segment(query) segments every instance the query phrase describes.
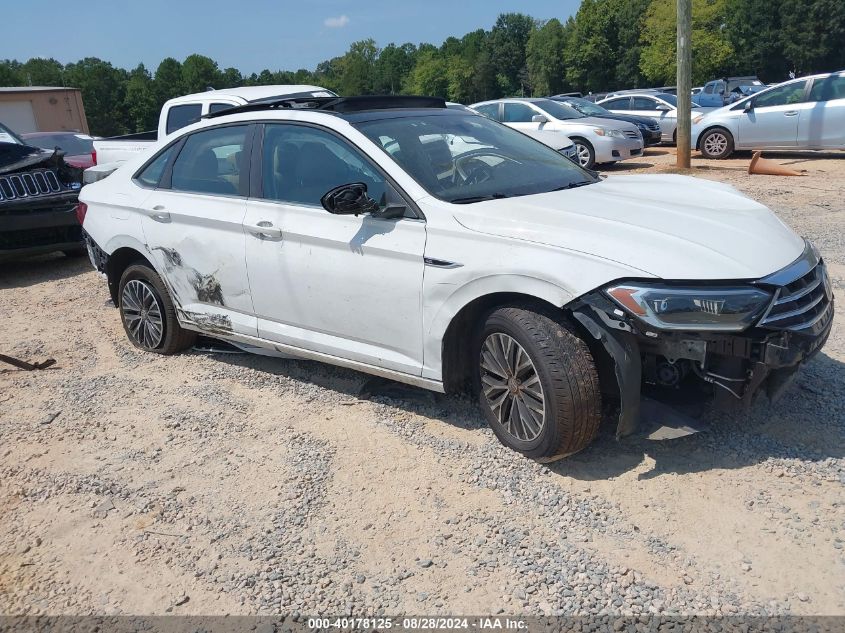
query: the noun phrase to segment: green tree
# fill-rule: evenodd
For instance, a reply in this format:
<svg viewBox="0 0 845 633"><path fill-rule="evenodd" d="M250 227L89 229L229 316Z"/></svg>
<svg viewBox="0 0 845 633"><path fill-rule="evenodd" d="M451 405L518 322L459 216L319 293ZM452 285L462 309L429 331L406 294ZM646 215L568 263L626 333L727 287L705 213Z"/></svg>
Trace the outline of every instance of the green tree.
<svg viewBox="0 0 845 633"><path fill-rule="evenodd" d="M692 66L693 84L701 84L714 77L729 74L733 49L723 27L726 23L729 0L692 0L692 35L691 42L693 62ZM656 83L674 83L676 78L676 0L653 0L647 12L641 40L643 44L640 66L646 78Z"/></svg>
<svg viewBox="0 0 845 633"><path fill-rule="evenodd" d="M23 85L38 86L54 86L59 87L70 85L65 82L64 71L64 67L56 60L52 58L31 58L21 66L21 72Z"/></svg>
<svg viewBox="0 0 845 633"><path fill-rule="evenodd" d="M175 97L180 96L186 93L183 83L182 76L182 66L179 61L171 57L167 57L160 62L154 74L154 90L159 107L166 101Z"/></svg>
<svg viewBox="0 0 845 633"><path fill-rule="evenodd" d="M65 66L65 76L68 86L76 87L80 89L90 130L95 135L109 136L126 133L129 127L126 112L126 86L128 74L125 70L115 68L108 62L92 57Z"/></svg>
<svg viewBox="0 0 845 633"><path fill-rule="evenodd" d="M556 19L551 19L540 28L532 33L528 41L526 52L526 62L530 81L535 95L552 95L562 92L565 85L565 70L564 59L566 44L564 26Z"/></svg>
<svg viewBox="0 0 845 633"><path fill-rule="evenodd" d="M230 66L222 71L220 79L220 87L226 88L237 87L243 85L244 79L239 70Z"/></svg>
<svg viewBox="0 0 845 633"><path fill-rule="evenodd" d="M0 61L0 86L24 86L23 75L21 71L22 64L16 60L5 59L5 60Z"/></svg>
<svg viewBox="0 0 845 633"><path fill-rule="evenodd" d="M373 39L369 39L351 43L349 51L340 59L340 89L342 94L349 95L372 94L374 90L374 83L375 67L379 52Z"/></svg>
<svg viewBox="0 0 845 633"><path fill-rule="evenodd" d="M182 64L182 83L187 94L196 93L205 91L209 88L216 88L220 87L221 81L221 75L217 63L208 57L197 54L192 54L187 57Z"/></svg>
<svg viewBox="0 0 845 633"><path fill-rule="evenodd" d="M845 3L841 0L781 0L781 43L784 54L792 69L800 75L842 69L845 65Z"/></svg>
<svg viewBox="0 0 845 633"><path fill-rule="evenodd" d="M152 77L143 64L139 65L129 73L126 85L125 109L128 117L127 128L133 132L138 132L156 129L160 107L156 95Z"/></svg>
<svg viewBox="0 0 845 633"><path fill-rule="evenodd" d="M522 89L520 78L520 73L526 68L526 49L529 38L536 27L534 19L527 15L519 13L506 13L498 16L489 38L489 53L499 89L502 94L512 94L521 93Z"/></svg>
<svg viewBox="0 0 845 633"><path fill-rule="evenodd" d="M565 60L567 68L566 76L569 83L583 91L599 91L614 87L616 62L616 34L608 0L583 0L575 17L567 26L570 32L566 40Z"/></svg>
<svg viewBox="0 0 845 633"><path fill-rule="evenodd" d="M381 50L375 63L375 79L374 92L381 94L394 94L400 91L404 82L414 65L416 53L416 46L410 43L406 43L399 46L391 43Z"/></svg>
<svg viewBox="0 0 845 633"><path fill-rule="evenodd" d="M440 53L436 50L426 50L418 55L416 63L406 80L404 91L409 94L446 97L448 92L447 63Z"/></svg>

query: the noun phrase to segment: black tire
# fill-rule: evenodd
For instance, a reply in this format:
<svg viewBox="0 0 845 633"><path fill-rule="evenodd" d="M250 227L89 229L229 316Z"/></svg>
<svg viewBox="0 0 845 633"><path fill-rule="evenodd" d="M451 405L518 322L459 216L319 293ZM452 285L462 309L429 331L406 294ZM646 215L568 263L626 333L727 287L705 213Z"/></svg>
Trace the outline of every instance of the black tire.
<svg viewBox="0 0 845 633"><path fill-rule="evenodd" d="M724 159L729 157L734 151L734 140L731 133L727 130L723 128L714 128L706 131L702 135L699 141L699 148L703 156L710 159Z"/></svg>
<svg viewBox="0 0 845 633"><path fill-rule="evenodd" d="M551 313L514 306L497 308L489 314L478 331L473 349L475 387L481 408L495 434L504 445L531 458L545 458L569 455L584 449L597 435L601 419L601 395L598 374L589 348L564 320ZM510 408L525 412L532 394L525 385L534 380L531 371L535 371L542 390L543 409L541 427L534 438L512 431L507 427L527 429L527 424L503 424L499 417L509 417L500 406L497 413L489 398L497 400L504 392L500 386L491 386L490 381L496 379L484 368L490 366L488 341L492 344L503 339L498 335L506 335L520 346L532 363L526 382L508 383L515 392ZM522 405L516 401L523 397Z"/></svg>
<svg viewBox="0 0 845 633"><path fill-rule="evenodd" d="M146 264L134 264L125 269L121 277L118 294L119 308L124 329L130 341L141 350L167 355L176 353L193 346L197 336L195 332L183 329L179 325L174 304L163 282L157 273ZM130 309L129 305L124 305L125 301L124 291L129 283L134 281L133 287L142 287L148 289L154 298L161 322L161 329L160 340L149 341L145 342L133 332L128 323L127 313ZM132 302L127 299L127 304Z"/></svg>
<svg viewBox="0 0 845 633"><path fill-rule="evenodd" d="M587 169L592 169L595 165L595 151L592 145L585 139L578 137L571 138L571 139L575 145L576 153L576 160L579 165Z"/></svg>

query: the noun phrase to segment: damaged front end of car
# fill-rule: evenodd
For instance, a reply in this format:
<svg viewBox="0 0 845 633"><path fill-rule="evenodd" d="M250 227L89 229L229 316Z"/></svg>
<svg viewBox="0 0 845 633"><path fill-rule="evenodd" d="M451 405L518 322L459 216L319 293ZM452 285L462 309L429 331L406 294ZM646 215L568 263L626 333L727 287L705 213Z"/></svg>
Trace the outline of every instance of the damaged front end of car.
<svg viewBox="0 0 845 633"><path fill-rule="evenodd" d="M0 147L0 259L54 251L77 251L82 248L80 224L76 216L76 209L83 171L64 162L60 151L51 152L21 144L1 142Z"/></svg>
<svg viewBox="0 0 845 633"><path fill-rule="evenodd" d="M721 408L747 407L763 391L773 402L780 396L799 368L819 351L826 341L833 323L834 302L831 284L824 262L809 241L801 257L785 268L759 280L699 283L644 280L621 280L584 296L571 307L572 314L610 358L621 405L616 437L640 432L654 439L668 439L697 431L696 422L666 402L690 403L709 396Z"/></svg>

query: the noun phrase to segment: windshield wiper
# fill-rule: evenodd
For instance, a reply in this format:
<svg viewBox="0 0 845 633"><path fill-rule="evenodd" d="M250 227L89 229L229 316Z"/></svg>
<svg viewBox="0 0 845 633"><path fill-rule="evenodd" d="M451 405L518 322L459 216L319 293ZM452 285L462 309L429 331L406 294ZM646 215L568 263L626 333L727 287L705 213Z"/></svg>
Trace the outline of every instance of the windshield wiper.
<svg viewBox="0 0 845 633"><path fill-rule="evenodd" d="M493 193L493 194L473 196L452 199L448 201L454 204L468 204L483 201L508 198L509 194L499 193Z"/></svg>
<svg viewBox="0 0 845 633"><path fill-rule="evenodd" d="M571 189L580 187L592 184L594 184L599 181L576 181L551 190L549 191L559 191Z"/></svg>

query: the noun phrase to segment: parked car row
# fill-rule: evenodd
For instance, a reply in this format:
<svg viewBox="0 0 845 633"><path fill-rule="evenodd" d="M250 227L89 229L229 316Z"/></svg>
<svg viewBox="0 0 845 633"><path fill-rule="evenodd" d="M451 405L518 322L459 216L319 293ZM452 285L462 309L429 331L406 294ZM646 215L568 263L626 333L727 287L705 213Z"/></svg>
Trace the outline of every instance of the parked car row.
<svg viewBox="0 0 845 633"><path fill-rule="evenodd" d="M636 124L609 119L587 116L562 102L543 98L512 98L477 103L470 106L473 110L522 132L551 131L565 134L575 143L579 165L590 169L597 164L615 162L643 155L643 139Z"/></svg>

